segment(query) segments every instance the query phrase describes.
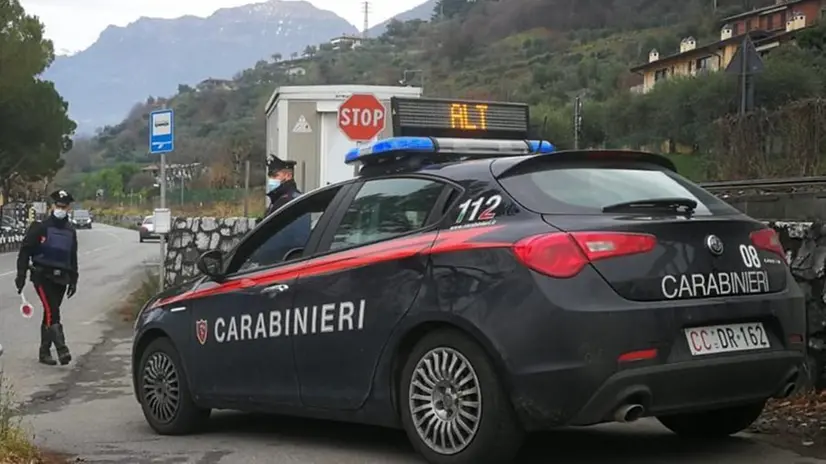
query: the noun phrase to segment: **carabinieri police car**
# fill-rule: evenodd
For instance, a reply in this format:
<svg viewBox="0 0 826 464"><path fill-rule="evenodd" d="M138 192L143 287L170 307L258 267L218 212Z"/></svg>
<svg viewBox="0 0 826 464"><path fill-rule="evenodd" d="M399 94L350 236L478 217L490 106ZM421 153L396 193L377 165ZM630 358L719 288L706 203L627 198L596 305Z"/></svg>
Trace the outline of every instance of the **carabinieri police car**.
<svg viewBox="0 0 826 464"><path fill-rule="evenodd" d="M137 319L133 351L134 389L149 425L160 434L187 434L202 428L214 408L322 418L404 428L415 448L431 463L505 463L514 457L527 431L655 417L666 427L685 437L722 437L744 430L759 416L768 398L789 396L801 374L805 348L805 320L802 294L791 277L776 233L677 174L668 158L636 151L558 151L547 141L528 141L528 107L512 104L393 99L391 105L395 136L349 152L345 161L361 166L357 178L306 193L270 216L229 252L207 251L197 263L202 275L147 302Z"/></svg>

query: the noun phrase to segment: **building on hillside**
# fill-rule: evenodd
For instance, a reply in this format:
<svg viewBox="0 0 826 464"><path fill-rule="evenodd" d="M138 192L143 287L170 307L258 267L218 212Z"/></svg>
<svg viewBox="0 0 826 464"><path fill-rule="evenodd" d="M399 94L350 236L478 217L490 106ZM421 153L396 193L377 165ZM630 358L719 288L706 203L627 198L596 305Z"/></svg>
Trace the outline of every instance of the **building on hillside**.
<svg viewBox="0 0 826 464"><path fill-rule="evenodd" d="M300 66L293 66L285 69L285 74L289 76L301 76L306 75L306 70L304 67Z"/></svg>
<svg viewBox="0 0 826 464"><path fill-rule="evenodd" d="M330 40L330 44L332 45L334 50L340 50L344 48L357 48L363 44L364 39L360 37L343 35L343 36L336 37Z"/></svg>
<svg viewBox="0 0 826 464"><path fill-rule="evenodd" d="M234 83L230 80L210 78L202 81L196 86L196 91L217 90L234 90Z"/></svg>
<svg viewBox="0 0 826 464"><path fill-rule="evenodd" d="M776 0L776 4L730 17L724 18L719 41L699 46L693 37L684 38L681 42L679 52L664 56L657 50L650 50L648 62L630 69L633 73L643 75L642 94L651 91L658 82L677 76L693 76L725 69L734 57L746 34L750 36L758 52L762 55L783 43L794 40L795 33L802 29L812 26L826 13L826 0ZM639 88L633 90L640 92Z"/></svg>
<svg viewBox="0 0 826 464"><path fill-rule="evenodd" d="M201 163L195 162L196 163L178 164L167 164L165 173L168 185L179 183L181 179L188 181L205 173L207 169ZM151 175L155 180L157 185L160 181L160 165L153 164L142 168L141 171Z"/></svg>

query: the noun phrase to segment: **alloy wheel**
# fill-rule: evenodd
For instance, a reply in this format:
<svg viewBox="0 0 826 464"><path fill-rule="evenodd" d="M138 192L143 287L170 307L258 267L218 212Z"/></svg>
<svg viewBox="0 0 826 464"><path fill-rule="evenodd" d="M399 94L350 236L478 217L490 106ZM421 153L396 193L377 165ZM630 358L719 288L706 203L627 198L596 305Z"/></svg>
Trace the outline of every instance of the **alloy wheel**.
<svg viewBox="0 0 826 464"><path fill-rule="evenodd" d="M455 455L468 447L478 432L482 411L482 401L479 378L469 360L454 348L440 347L431 350L421 357L414 370L409 388L409 406L412 420L419 436L432 451L445 455Z"/></svg>
<svg viewBox="0 0 826 464"><path fill-rule="evenodd" d="M155 352L147 360L142 373L142 378L144 401L155 420L162 423L169 423L176 417L180 404L180 384L178 371L173 361L165 352Z"/></svg>

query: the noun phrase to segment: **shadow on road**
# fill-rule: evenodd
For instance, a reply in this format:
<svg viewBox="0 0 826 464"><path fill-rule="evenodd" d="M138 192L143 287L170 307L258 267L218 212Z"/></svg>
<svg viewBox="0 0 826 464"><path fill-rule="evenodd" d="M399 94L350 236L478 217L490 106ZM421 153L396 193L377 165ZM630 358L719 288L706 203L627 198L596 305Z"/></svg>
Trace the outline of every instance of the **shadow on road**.
<svg viewBox="0 0 826 464"><path fill-rule="evenodd" d="M609 428L598 427L565 429L557 431L531 435L517 461L522 464L547 464L552 456L554 464L612 463L617 464L720 462L740 462L747 450L755 447L755 442L741 438L732 438L716 443L695 443L683 441L668 432L633 430L615 426ZM380 428L285 417L234 413L215 413L206 434L219 434L223 437L235 437L246 440L279 438L301 446L315 446L327 448L346 448L351 451L363 451L371 453L410 459L415 456L404 432Z"/></svg>

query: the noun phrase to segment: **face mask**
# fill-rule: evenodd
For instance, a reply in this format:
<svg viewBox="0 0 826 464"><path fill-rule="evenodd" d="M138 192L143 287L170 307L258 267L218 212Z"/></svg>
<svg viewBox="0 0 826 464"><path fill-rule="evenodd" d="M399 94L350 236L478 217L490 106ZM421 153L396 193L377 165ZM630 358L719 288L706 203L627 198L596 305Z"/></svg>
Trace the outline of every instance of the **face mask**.
<svg viewBox="0 0 826 464"><path fill-rule="evenodd" d="M280 186L281 182L280 180L274 179L268 179L267 184L267 193L271 192Z"/></svg>
<svg viewBox="0 0 826 464"><path fill-rule="evenodd" d="M58 219L62 219L66 218L67 214L66 210L59 209L55 209L53 212L54 217Z"/></svg>

